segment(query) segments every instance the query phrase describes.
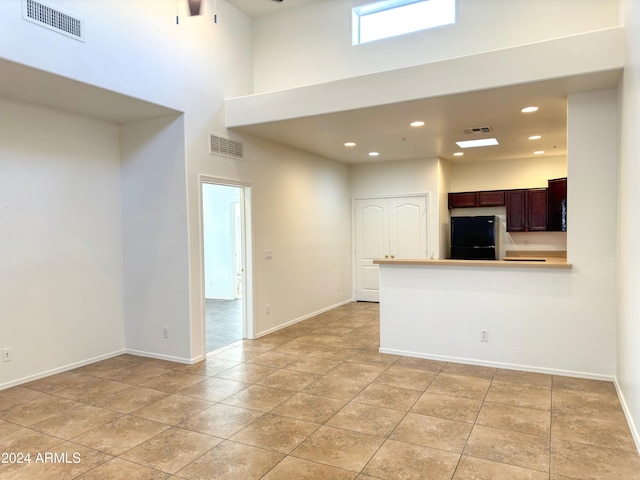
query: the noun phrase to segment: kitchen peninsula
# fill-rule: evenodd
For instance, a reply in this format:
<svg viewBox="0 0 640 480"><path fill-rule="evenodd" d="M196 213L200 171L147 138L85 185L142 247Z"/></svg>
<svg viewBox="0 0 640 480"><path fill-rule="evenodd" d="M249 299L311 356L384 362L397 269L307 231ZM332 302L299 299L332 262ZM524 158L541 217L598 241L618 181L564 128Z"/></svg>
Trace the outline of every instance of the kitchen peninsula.
<svg viewBox="0 0 640 480"><path fill-rule="evenodd" d="M545 252L551 256L541 259L540 252L508 252L507 260L486 261L444 260L377 260L380 270L380 309L381 327L380 352L441 360L549 373L580 374L584 369L574 362L568 342L581 336L566 321L580 306L574 296L575 278L571 273L573 267L561 253Z"/></svg>

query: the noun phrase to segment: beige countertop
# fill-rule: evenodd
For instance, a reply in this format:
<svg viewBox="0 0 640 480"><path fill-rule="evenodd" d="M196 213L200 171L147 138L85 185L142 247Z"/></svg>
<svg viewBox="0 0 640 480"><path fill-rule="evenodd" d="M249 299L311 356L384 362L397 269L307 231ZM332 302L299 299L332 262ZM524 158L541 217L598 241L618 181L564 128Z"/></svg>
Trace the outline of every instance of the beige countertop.
<svg viewBox="0 0 640 480"><path fill-rule="evenodd" d="M404 265L427 266L461 266L484 267L511 268L531 268L554 269L572 269L572 264L566 262L566 252L548 251L508 251L503 260L459 260L449 259L437 260L415 259L382 259L374 260L373 264L386 265Z"/></svg>

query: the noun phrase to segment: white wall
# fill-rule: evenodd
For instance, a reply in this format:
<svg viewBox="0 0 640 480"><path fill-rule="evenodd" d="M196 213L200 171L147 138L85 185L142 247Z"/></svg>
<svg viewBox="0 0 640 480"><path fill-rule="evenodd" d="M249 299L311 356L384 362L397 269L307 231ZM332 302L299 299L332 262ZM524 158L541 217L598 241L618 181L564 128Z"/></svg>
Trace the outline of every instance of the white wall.
<svg viewBox="0 0 640 480"><path fill-rule="evenodd" d="M619 178L618 257L618 338L617 377L622 401L625 406L629 421L637 444L640 449L640 298L638 294L640 287L640 227L637 221L637 206L640 202L640 191L638 187L640 180L640 150L637 139L637 133L640 128L640 5L635 0L625 0L622 9L627 40L627 55L623 83L620 96L621 130Z"/></svg>
<svg viewBox="0 0 640 480"><path fill-rule="evenodd" d="M21 2L0 2L0 57L19 63L184 112L184 116L146 120L122 126L123 247L125 262L124 280L125 288L126 347L131 351L184 361L201 358L204 353L203 275L200 238L199 174L252 185L255 223L253 242L258 253L272 248L275 258L265 266L261 255L254 266L257 333L268 331L350 299L351 285L350 248L350 202L347 166L249 137L240 138L245 144L245 159L240 162L208 154L208 131L225 135L224 98L251 94L253 81L251 36L252 20L224 0L218 0L218 24L211 22L211 2L204 2L204 16L187 17L187 2L156 0L150 13L148 2L55 0L54 5L85 20L86 42L79 42L22 20ZM169 339L162 338L164 326L169 328ZM271 305L271 315L263 313L266 303ZM176 6L180 15L180 25L175 24Z"/></svg>
<svg viewBox="0 0 640 480"><path fill-rule="evenodd" d="M362 164L353 164L350 169L351 181L351 195L353 199L358 199L417 194L428 194L428 227L427 237L429 253L429 257L439 258L440 254L439 231L440 216L439 205L439 160L435 158L390 162L374 162Z"/></svg>
<svg viewBox="0 0 640 480"><path fill-rule="evenodd" d="M313 84L484 52L602 29L618 25L618 0L576 0L533 2L529 0L457 0L457 24L351 47L351 7L371 2L367 0L324 0L296 9L258 19L254 23L254 68L256 93Z"/></svg>
<svg viewBox="0 0 640 480"><path fill-rule="evenodd" d="M451 192L529 188L546 188L548 179L567 177L567 158L563 156L539 156L539 157L501 161L465 162L450 162L450 184Z"/></svg>
<svg viewBox="0 0 640 480"><path fill-rule="evenodd" d="M190 337L188 247L186 199L186 178L184 152L184 120L182 116L147 120L128 124L121 127L123 238L126 338L127 349L133 353L159 356L173 360L183 360L190 357L189 343ZM164 327L169 328L169 338L164 338Z"/></svg>
<svg viewBox="0 0 640 480"><path fill-rule="evenodd" d="M0 266L0 348L12 348L13 361L0 364L0 387L85 361L123 351L124 337L119 156L119 133L116 125L83 117L0 99Z"/></svg>
<svg viewBox="0 0 640 480"><path fill-rule="evenodd" d="M568 196L574 206L567 238L569 260L573 265L572 270L444 266L408 267L390 265L381 267L381 348L387 353L397 353L539 371L612 379L616 374L616 195L617 128L616 91L606 90L572 95L568 98L568 175L570 179ZM481 343L479 335L481 330L489 330L489 343Z"/></svg>
<svg viewBox="0 0 640 480"><path fill-rule="evenodd" d="M351 208L349 189L349 169L347 165L267 142L251 136L238 136L245 146L245 159L235 160L210 155L194 167L201 173L214 177L241 180L252 186L253 244L253 264L255 283L254 298L256 323L255 330L258 336L351 299L351 232L350 228ZM269 260L265 258L265 250L272 250L273 258ZM266 313L265 305L270 305L270 314Z"/></svg>
<svg viewBox="0 0 640 480"><path fill-rule="evenodd" d="M81 42L22 20L22 1L0 2L0 56L10 60L155 103L184 110L185 102L195 92L188 92L192 76L185 74L194 70L193 64L207 64L206 48L198 45L197 33L205 29L213 30L211 19L204 16L189 18L187 14L187 2L177 2L173 0L154 0L152 6L146 1L115 0L104 2L88 2L84 0L53 0L46 3L82 19L85 30L85 41ZM181 16L180 26L175 21L177 10ZM225 10L226 2L220 1L221 10ZM219 38L210 46L225 40Z"/></svg>
<svg viewBox="0 0 640 480"><path fill-rule="evenodd" d="M618 125L616 90L603 90L569 95L568 122L568 187L567 196L573 206L573 213L568 213L568 260L581 266L592 281L601 283L601 306L604 319L615 312L615 298L611 296L615 290L617 226L617 135ZM615 335L615 325L612 325L612 334Z"/></svg>
<svg viewBox="0 0 640 480"><path fill-rule="evenodd" d="M218 2L219 24L212 22L209 2L205 2L205 16L187 17L187 3L170 0L156 0L150 13L148 2L117 0L110 2L88 2L77 0L56 0L55 6L83 18L86 31L85 43L80 42L22 20L21 2L0 2L0 57L129 96L187 112L184 118L145 121L123 127L123 176L125 201L124 248L126 264L125 303L127 330L127 346L130 350L187 361L202 352L201 262L199 247L199 219L197 206L189 218L188 199L198 199L197 171L190 170L189 163L207 155L207 130L224 132L223 105L225 97L249 93L251 89L250 19L223 0ZM165 325L170 331L170 339L160 338ZM176 7L180 15L180 25L175 24ZM196 244L187 243L192 237Z"/></svg>

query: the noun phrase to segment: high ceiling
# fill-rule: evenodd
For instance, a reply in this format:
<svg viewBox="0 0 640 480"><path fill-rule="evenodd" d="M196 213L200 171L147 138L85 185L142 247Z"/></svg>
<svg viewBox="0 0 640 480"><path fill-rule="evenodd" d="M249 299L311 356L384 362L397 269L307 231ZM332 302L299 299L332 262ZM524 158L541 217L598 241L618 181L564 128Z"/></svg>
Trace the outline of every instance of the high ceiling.
<svg viewBox="0 0 640 480"><path fill-rule="evenodd" d="M369 104L319 111L310 115L306 107L315 100L313 96L297 96L292 104L304 107L295 109L300 114L260 120L230 123L231 128L315 154L347 163L357 163L439 157L455 162L531 158L534 151L543 150L545 155L566 155L567 97L570 93L614 87L618 84L621 70L602 62L612 56L601 53L587 48L592 54L587 61L595 65L592 72L541 81L516 82L511 86L492 89L479 89L453 95L430 96L409 101L385 99L376 106L365 108ZM156 116L179 113L170 109L138 100L3 60L0 64L0 96L94 117L117 123L123 123ZM252 15L265 15L282 8L292 8L315 0L283 0L282 4L269 0L231 0ZM453 153L461 151L454 142L494 136L501 145L464 150L464 157L455 157ZM463 130L477 127L490 127L489 133L469 134ZM539 112L525 115L519 109L529 105L538 105ZM412 128L408 123L419 120L425 121L424 127ZM340 99L350 95L354 90L341 90ZM356 147L346 148L344 142L356 142ZM541 135L541 140L528 140L530 135ZM371 151L380 152L378 157L369 157ZM261 111L260 106L252 111Z"/></svg>
<svg viewBox="0 0 640 480"><path fill-rule="evenodd" d="M318 0L284 0L280 2L272 0L229 0L230 3L239 9L245 12L249 17L257 18L281 12L284 10L298 7Z"/></svg>
<svg viewBox="0 0 640 480"><path fill-rule="evenodd" d="M479 89L458 94L440 96L314 115L272 121L239 123L231 128L347 163L358 163L439 157L455 162L533 158L542 150L544 155L567 155L567 96L572 93L614 87L619 83L620 70L610 70L486 90ZM270 0L229 0L236 6L255 18L311 3L316 0L285 0L281 3ZM460 149L455 142L489 137L496 137L500 145L480 148ZM465 133L465 130L488 126L491 131L484 133ZM522 114L520 109L532 105L540 107L536 113ZM424 121L425 125L416 129L408 124L415 121ZM345 142L356 142L356 147L344 147ZM542 136L539 140L529 140L534 135ZM369 152L378 152L379 156L371 157ZM299 98L299 102L307 103L305 98ZM462 151L464 156L453 156Z"/></svg>

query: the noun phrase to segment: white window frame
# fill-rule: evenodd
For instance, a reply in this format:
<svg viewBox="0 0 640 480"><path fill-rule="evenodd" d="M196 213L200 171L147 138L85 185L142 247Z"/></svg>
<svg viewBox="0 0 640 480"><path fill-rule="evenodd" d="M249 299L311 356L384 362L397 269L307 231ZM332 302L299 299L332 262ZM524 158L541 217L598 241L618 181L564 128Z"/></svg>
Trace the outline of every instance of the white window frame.
<svg viewBox="0 0 640 480"><path fill-rule="evenodd" d="M440 26L452 24L456 22L456 0L384 0L356 7L352 9L352 45L357 45L383 39L420 31ZM451 2L452 11L449 14L449 18L441 21L432 22L426 21L423 26L412 27L406 30L400 29L395 32L382 34L373 38L369 35L363 40L362 30L363 26L362 20L368 16L392 11L417 4L426 4L430 2L437 3L444 2Z"/></svg>

